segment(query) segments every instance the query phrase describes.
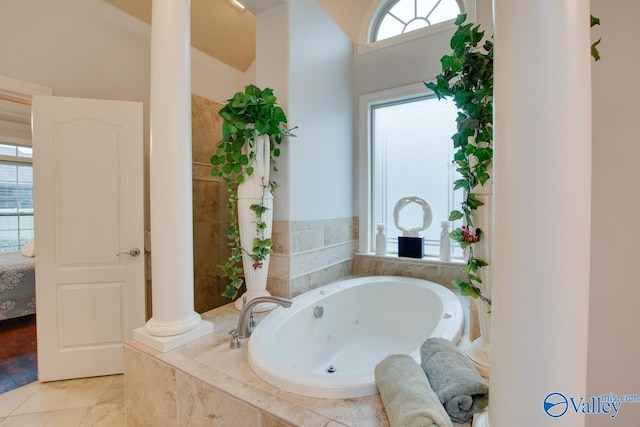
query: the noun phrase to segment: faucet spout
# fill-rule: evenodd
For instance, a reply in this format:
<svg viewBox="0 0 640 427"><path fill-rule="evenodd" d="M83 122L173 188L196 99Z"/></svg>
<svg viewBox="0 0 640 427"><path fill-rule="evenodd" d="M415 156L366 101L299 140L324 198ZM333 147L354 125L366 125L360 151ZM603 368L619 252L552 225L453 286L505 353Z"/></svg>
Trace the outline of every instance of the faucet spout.
<svg viewBox="0 0 640 427"><path fill-rule="evenodd" d="M250 318L252 317L254 309L261 303L274 303L287 308L292 306L292 300L287 298L275 296L261 296L253 299L244 305L241 312L236 330L239 338L246 338L250 337L252 330L252 326L250 323Z"/></svg>

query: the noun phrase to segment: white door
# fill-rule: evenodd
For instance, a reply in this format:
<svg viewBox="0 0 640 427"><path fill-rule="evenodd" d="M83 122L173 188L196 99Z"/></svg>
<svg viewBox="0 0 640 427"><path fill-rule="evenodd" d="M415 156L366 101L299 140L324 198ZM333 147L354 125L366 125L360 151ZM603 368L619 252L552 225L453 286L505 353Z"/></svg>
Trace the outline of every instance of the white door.
<svg viewBox="0 0 640 427"><path fill-rule="evenodd" d="M40 96L34 96L32 105L35 239L37 248L36 259L36 307L39 380L45 381L123 373L123 342L131 337L133 329L144 325L144 254L135 254L143 249L144 230L143 201L143 132L142 103Z"/></svg>

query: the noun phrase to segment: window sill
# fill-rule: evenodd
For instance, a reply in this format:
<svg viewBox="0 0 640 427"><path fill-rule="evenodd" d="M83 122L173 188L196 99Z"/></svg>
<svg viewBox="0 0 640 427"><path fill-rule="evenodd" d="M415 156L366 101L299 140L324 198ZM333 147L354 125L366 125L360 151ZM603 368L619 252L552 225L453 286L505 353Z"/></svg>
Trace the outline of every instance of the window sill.
<svg viewBox="0 0 640 427"><path fill-rule="evenodd" d="M464 267L466 264L463 259L453 259L450 261L444 261L440 260L436 257L427 256L422 258L416 258L400 257L395 254L381 255L377 255L374 253L356 253L355 256L382 261L391 261L396 262L417 264L430 265L435 265L455 267Z"/></svg>

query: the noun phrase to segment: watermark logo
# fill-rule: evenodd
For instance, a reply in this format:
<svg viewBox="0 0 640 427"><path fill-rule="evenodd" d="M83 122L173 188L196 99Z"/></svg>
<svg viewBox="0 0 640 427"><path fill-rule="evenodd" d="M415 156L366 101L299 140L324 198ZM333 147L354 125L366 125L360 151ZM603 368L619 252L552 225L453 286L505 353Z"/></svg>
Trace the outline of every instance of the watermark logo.
<svg viewBox="0 0 640 427"><path fill-rule="evenodd" d="M556 418L563 416L567 411L569 406L568 399L561 393L555 392L547 395L543 402L543 406L545 413L551 417Z"/></svg>
<svg viewBox="0 0 640 427"><path fill-rule="evenodd" d="M551 392L543 399L543 410L549 417L556 418L562 417L568 412L597 415L607 415L612 419L617 416L623 403L640 403L640 395L636 394L625 394L617 395L613 393L605 394L589 398L581 397L568 397L559 392Z"/></svg>

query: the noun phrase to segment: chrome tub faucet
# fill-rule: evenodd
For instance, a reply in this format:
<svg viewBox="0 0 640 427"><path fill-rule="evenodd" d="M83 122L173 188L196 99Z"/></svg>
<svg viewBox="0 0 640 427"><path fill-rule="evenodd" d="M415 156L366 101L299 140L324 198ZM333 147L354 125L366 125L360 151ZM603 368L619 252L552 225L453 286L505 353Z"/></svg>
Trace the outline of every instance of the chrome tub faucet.
<svg viewBox="0 0 640 427"><path fill-rule="evenodd" d="M263 296L252 299L248 304L245 300L238 322L237 328L228 333L233 336L230 346L232 348L240 348L242 345L239 338L249 338L255 325L255 320L253 312L258 305L262 303L274 303L286 308L292 307L292 300L287 298L275 296Z"/></svg>

